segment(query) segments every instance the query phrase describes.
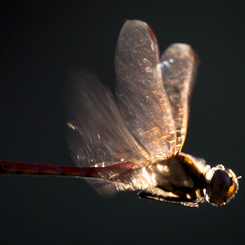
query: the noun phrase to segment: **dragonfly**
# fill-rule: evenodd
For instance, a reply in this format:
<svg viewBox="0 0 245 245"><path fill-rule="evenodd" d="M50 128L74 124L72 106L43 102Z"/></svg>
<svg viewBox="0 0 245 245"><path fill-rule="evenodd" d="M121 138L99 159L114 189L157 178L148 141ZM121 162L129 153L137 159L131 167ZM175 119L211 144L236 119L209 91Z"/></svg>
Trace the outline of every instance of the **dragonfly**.
<svg viewBox="0 0 245 245"><path fill-rule="evenodd" d="M104 196L111 196L121 191L137 191L137 195L141 198L191 207L198 207L206 201L218 207L227 203L235 196L239 188L238 178L233 171L220 164L212 168L202 159L181 152L186 136L188 123L190 98L197 73L198 59L191 46L181 43L171 44L160 57L156 36L147 23L137 20L127 20L122 28L117 43L115 57L115 67L117 80L116 93L116 99L109 90L103 86L94 74L82 68L73 70L70 74L65 106L67 117L67 139L72 158L76 166L64 166L24 163L20 162L0 161L0 174L47 175L65 176L83 178L100 194Z"/></svg>

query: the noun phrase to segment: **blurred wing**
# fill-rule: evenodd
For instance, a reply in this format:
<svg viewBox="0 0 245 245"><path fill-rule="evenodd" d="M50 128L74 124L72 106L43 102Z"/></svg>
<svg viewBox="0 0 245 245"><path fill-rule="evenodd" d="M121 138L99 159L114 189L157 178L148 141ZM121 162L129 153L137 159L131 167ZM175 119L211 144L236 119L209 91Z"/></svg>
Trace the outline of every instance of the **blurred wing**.
<svg viewBox="0 0 245 245"><path fill-rule="evenodd" d="M106 166L123 161L131 161L137 164L142 164L146 161L143 155L147 155L143 148L138 145L137 143L127 130L119 111L110 92L102 86L97 77L85 70L82 69L77 71L72 72L70 78L70 82L68 87L66 104L68 132L68 145L75 163L80 167L87 166Z"/></svg>
<svg viewBox="0 0 245 245"><path fill-rule="evenodd" d="M90 166L103 167L120 163L123 161L129 160L139 165L147 164L147 160L143 157L147 157L145 150L135 141L126 128L119 111L110 92L103 87L96 76L82 69L71 73L67 94L66 102L67 120L68 132L67 136L68 144L73 160L77 166L81 167ZM112 182L101 179L92 179L87 179L88 183L101 194L105 196L110 196L121 190L128 190L130 186L122 183ZM117 174L115 171L111 175Z"/></svg>
<svg viewBox="0 0 245 245"><path fill-rule="evenodd" d="M176 152L180 151L184 143L186 135L189 115L189 106L190 98L194 82L196 75L198 64L198 60L196 55L190 46L186 44L177 43L171 45L166 49L161 58L162 74L163 81L165 89L168 95L176 127Z"/></svg>
<svg viewBox="0 0 245 245"><path fill-rule="evenodd" d="M151 160L164 159L168 157L175 152L175 146L176 142L175 135L175 124L172 116L171 107L165 90L164 89L162 80L161 65L159 59L159 52L157 42L153 32L146 23L136 20L132 20L125 23L119 35L116 51L115 61L117 80L117 94L120 110L125 120L130 131L135 137L151 154Z"/></svg>

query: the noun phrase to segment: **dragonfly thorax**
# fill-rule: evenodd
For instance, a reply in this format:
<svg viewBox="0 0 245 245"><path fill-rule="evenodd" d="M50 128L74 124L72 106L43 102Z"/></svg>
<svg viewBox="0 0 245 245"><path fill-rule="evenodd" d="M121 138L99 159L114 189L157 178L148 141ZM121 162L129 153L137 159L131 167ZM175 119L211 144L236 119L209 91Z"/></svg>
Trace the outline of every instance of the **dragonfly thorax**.
<svg viewBox="0 0 245 245"><path fill-rule="evenodd" d="M157 162L150 167L153 170L157 184L153 190L148 190L140 192L138 196L159 201L181 204L187 206L197 207L199 204L204 202L206 186L206 182L203 174L195 163L194 158L188 155L181 153L171 156L170 158Z"/></svg>

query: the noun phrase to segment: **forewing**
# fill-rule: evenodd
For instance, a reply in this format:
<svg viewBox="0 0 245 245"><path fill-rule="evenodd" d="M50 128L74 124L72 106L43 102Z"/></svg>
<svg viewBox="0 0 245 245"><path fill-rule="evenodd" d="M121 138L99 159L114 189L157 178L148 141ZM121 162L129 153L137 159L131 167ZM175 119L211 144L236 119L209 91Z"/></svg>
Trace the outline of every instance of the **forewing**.
<svg viewBox="0 0 245 245"><path fill-rule="evenodd" d="M105 166L113 164L123 161L131 161L138 164L144 164L145 160L143 156L145 153L143 148L137 145L137 144L126 128L122 118L111 93L102 86L97 77L85 70L81 69L72 72L70 76L69 83L67 87L66 110L67 111L68 141L68 145L72 156L76 164L81 167L86 166Z"/></svg>
<svg viewBox="0 0 245 245"><path fill-rule="evenodd" d="M83 69L79 69L72 72L69 79L69 83L66 90L67 95L65 103L67 115L67 125L68 131L67 136L68 144L73 160L77 166L82 167L90 166L103 167L117 164L123 161L130 161L140 166L148 165L147 160L149 156L142 146L138 144L127 130L120 113L110 92L103 87L96 76ZM86 181L103 196L110 196L119 191L128 190L131 186L127 184L117 182L113 182L103 179L96 179L90 178ZM119 174L114 171L111 176Z"/></svg>
<svg viewBox="0 0 245 245"><path fill-rule="evenodd" d="M161 67L159 63L159 52L157 42L153 32L146 23L136 20L132 20L125 23L119 35L116 51L115 61L117 81L117 94L120 110L130 131L135 137L151 154L151 160L155 161L159 159L165 159L175 152L175 126L168 97L164 89L162 80Z"/></svg>
<svg viewBox="0 0 245 245"><path fill-rule="evenodd" d="M186 44L177 43L169 46L163 54L161 58L162 74L163 79L164 87L168 95L176 127L176 152L179 152L183 146L186 135L189 115L189 104L193 86L196 75L198 63L197 57L193 50L190 46Z"/></svg>

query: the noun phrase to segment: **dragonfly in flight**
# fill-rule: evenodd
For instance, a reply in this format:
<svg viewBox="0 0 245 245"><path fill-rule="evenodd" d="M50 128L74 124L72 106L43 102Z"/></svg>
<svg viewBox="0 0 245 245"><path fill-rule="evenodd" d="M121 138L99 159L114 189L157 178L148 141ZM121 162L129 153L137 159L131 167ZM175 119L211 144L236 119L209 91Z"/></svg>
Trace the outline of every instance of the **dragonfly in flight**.
<svg viewBox="0 0 245 245"><path fill-rule="evenodd" d="M66 101L68 140L68 144L72 158L77 167L26 163L18 162L0 161L0 174L53 175L78 177L85 178L90 185L102 195L110 196L120 191L138 191L137 195L142 198L193 207L197 207L206 201L216 206L224 205L234 197L239 187L238 178L233 171L220 164L212 168L202 159L181 152L186 136L189 113L189 104L198 64L198 59L192 48L188 44L177 43L170 45L160 57L156 38L151 28L144 22L137 20L127 20L123 26L118 39L115 57L115 67L117 80L116 101L109 90L103 87L96 76L84 69L78 69L71 72Z"/></svg>

